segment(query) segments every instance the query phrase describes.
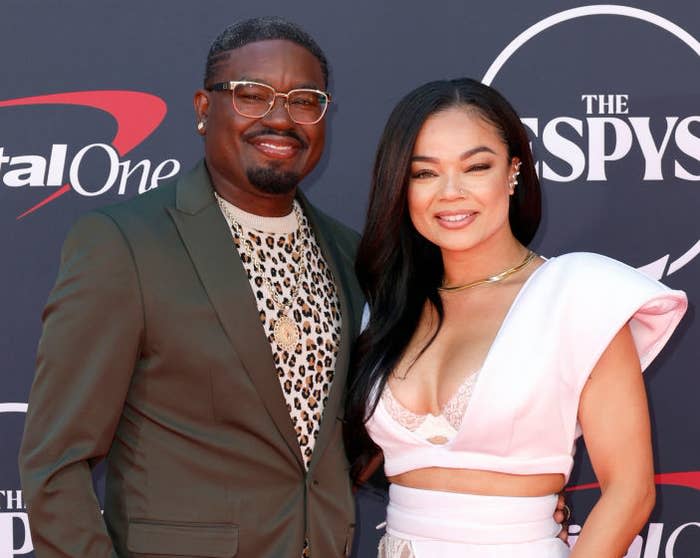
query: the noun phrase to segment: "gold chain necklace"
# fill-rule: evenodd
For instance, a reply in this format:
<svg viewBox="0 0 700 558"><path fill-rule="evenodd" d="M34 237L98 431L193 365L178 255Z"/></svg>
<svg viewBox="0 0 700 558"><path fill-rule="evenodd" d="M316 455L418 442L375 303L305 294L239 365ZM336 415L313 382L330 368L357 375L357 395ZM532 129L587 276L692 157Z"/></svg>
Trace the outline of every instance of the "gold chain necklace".
<svg viewBox="0 0 700 558"><path fill-rule="evenodd" d="M519 264L489 277L462 285L448 287L448 286L442 286L438 287L438 291L445 292L457 292L481 285L499 282L524 268L537 257L537 254L530 249L523 261Z"/></svg>
<svg viewBox="0 0 700 558"><path fill-rule="evenodd" d="M277 344L284 350L293 351L300 340L300 330L298 326L288 315L294 301L298 295L301 284L301 275L306 269L306 254L303 243L300 251L295 248L291 255L294 260L298 259L298 265L294 272L294 284L291 290L289 302L285 304L279 297L279 293L272 283L254 252L252 242L244 237L243 229L225 204L222 198L215 192L217 202L226 219L240 240L244 252L251 262L254 270L261 278L273 302L282 315L273 323L273 336ZM301 211L297 204L293 204L293 209L297 222L297 227L300 238L302 231L302 218Z"/></svg>

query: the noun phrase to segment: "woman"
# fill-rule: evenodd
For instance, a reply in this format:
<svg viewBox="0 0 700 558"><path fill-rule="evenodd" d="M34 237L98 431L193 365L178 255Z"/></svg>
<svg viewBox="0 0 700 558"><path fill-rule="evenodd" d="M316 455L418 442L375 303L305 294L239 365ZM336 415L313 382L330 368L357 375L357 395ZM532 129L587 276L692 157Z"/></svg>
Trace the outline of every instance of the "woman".
<svg viewBox="0 0 700 558"><path fill-rule="evenodd" d="M551 515L571 471L574 440L582 431L602 493L585 524L570 557L621 557L649 515L655 501L648 409L640 371L651 362L671 334L688 305L684 293L671 290L619 262L593 254L570 254L546 260L527 249L540 221L540 191L526 133L514 109L496 91L471 79L427 83L406 96L391 114L378 150L366 227L358 252L357 269L372 316L357 345L355 377L348 396L347 442L358 473L379 448L383 451L385 472L391 483L386 535L379 544L381 558L466 557L555 558L569 556L569 547L555 536L559 530Z"/></svg>

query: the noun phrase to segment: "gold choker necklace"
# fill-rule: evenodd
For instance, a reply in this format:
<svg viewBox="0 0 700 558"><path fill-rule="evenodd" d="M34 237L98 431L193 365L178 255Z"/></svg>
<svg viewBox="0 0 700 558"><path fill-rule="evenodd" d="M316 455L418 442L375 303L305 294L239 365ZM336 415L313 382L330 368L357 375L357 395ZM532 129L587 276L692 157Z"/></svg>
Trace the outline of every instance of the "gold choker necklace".
<svg viewBox="0 0 700 558"><path fill-rule="evenodd" d="M448 287L448 286L442 286L438 287L438 291L445 292L457 292L481 285L499 282L524 268L533 260L537 257L537 254L531 250L529 250L524 260L519 264L489 277L462 285Z"/></svg>

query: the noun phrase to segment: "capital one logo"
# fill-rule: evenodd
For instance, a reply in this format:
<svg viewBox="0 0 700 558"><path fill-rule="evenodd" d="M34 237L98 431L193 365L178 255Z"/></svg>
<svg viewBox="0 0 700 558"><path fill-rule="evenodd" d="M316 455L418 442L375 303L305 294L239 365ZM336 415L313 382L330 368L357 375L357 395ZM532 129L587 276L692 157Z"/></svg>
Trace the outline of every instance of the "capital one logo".
<svg viewBox="0 0 700 558"><path fill-rule="evenodd" d="M686 558L676 553L676 546L681 544L685 536L694 536L696 541L700 531L700 522L691 521L676 525L667 525L663 523L649 523L644 531L635 537L627 552L623 558ZM660 485L683 487L696 490L700 495L700 471L664 473L655 475L655 484ZM566 487L566 492L573 492L599 489L599 483L592 483ZM573 523L569 528L569 545L574 546L581 531L581 526Z"/></svg>
<svg viewBox="0 0 700 558"><path fill-rule="evenodd" d="M683 536L692 536L691 531L696 537L700 531L700 522L688 522L677 526L668 526L663 523L649 523L646 531L636 537L623 558L686 558L675 551ZM580 525L570 525L569 530L569 546L574 546L581 530Z"/></svg>
<svg viewBox="0 0 700 558"><path fill-rule="evenodd" d="M666 114L653 118L648 115L633 113L636 97L633 91L581 90L571 93L567 100L571 108L569 113L546 118L526 115L521 119L534 138L537 172L543 182L560 183L583 181L590 183L608 182L611 170L626 159L642 154L642 166L627 180L645 183L671 182L691 184L700 182L700 115L697 111L697 98L691 114ZM676 24L651 12L625 6L611 5L589 5L559 12L532 25L510 42L496 58L482 78L483 83L490 85L512 57L534 38L563 23L591 16L616 16L641 23L653 31L663 30L672 36L684 51L700 57L700 42ZM677 253L662 255L639 269L657 280L677 272L700 254L700 240L696 235ZM675 82L671 85L684 91L688 84L687 76ZM553 93L539 83L542 95L551 99ZM580 60L568 60L575 66Z"/></svg>
<svg viewBox="0 0 700 558"><path fill-rule="evenodd" d="M37 154L22 154L6 152L6 146L0 146L0 181L5 187L50 190L40 200L20 214L16 219L21 219L71 191L86 197L96 197L111 191L121 195L127 194L129 183L138 182L137 192L142 193L157 186L160 181L176 175L180 169L180 163L175 159L167 159L155 165L148 159L136 162L121 159L157 130L167 111L166 103L158 97L147 93L128 91L80 91L0 101L0 108L45 105L71 105L92 108L106 112L115 119L117 126L116 134L110 143L92 143L81 147L69 160L67 144L56 143L50 146L48 157ZM107 164L103 166L102 177L95 183L88 184L82 177L84 164L93 157L106 158Z"/></svg>

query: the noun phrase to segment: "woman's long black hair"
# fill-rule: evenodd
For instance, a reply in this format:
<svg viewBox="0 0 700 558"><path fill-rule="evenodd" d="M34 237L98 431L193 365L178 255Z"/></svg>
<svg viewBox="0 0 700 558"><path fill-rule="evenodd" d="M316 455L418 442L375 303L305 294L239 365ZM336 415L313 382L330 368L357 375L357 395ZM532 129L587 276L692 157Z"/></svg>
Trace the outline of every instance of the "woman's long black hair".
<svg viewBox="0 0 700 558"><path fill-rule="evenodd" d="M443 308L437 289L443 279L443 265L439 249L415 231L407 209L407 186L415 141L426 119L433 114L454 107L464 107L485 119L497 129L508 148L509 161L517 156L522 163L517 189L510 199L509 220L513 235L524 245L528 245L534 236L540 221L541 195L527 134L515 110L497 91L471 78L430 82L417 88L402 99L391 113L380 141L375 162L367 218L356 261L356 273L370 309L370 321L357 341L353 356L352 374L347 399L345 441L354 480L379 449L369 437L365 425L366 419L373 413L388 377L399 361L415 331L426 301L433 305L438 315L438 331L443 319Z"/></svg>

